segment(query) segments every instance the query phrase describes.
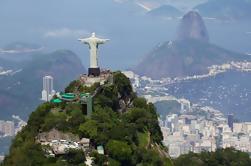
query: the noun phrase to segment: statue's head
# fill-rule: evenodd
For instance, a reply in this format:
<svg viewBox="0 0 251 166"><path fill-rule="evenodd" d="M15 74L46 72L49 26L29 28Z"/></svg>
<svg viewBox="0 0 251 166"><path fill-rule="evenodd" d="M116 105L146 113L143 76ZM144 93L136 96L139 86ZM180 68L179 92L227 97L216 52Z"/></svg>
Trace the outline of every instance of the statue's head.
<svg viewBox="0 0 251 166"><path fill-rule="evenodd" d="M95 32L93 32L92 35L92 37L96 37Z"/></svg>

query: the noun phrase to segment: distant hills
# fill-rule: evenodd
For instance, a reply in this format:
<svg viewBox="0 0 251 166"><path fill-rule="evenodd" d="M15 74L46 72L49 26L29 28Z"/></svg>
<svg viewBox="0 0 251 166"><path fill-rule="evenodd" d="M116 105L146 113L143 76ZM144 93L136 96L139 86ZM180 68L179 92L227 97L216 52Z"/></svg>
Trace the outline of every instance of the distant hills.
<svg viewBox="0 0 251 166"><path fill-rule="evenodd" d="M221 64L235 60L245 60L247 57L244 55L232 52L224 49L212 44L191 39L190 40L186 39L188 40L172 41L166 42L157 47L151 52L137 65L135 69L138 74L143 75L149 76L156 79L163 77L170 77L189 76L208 73L207 67L217 64Z"/></svg>
<svg viewBox="0 0 251 166"><path fill-rule="evenodd" d="M156 48L143 58L143 59L134 69L135 72L141 75L149 76L153 78L170 77L188 76L199 74L204 74L208 72L208 67L212 65L221 64L232 61L238 61L250 59L247 56L224 49L217 46L213 44L209 43L209 36L203 21L200 15L197 12L193 11L185 15L181 21L178 32L176 40L163 43L157 46Z"/></svg>
<svg viewBox="0 0 251 166"><path fill-rule="evenodd" d="M251 1L247 0L211 0L206 3L202 4L201 4L195 7L194 9L199 11L200 14L204 17L210 17L225 20L235 20L250 19L251 15Z"/></svg>
<svg viewBox="0 0 251 166"><path fill-rule="evenodd" d="M166 18L177 18L182 16L184 14L176 8L172 6L168 5L163 5L159 7L152 10L147 13L147 15L152 16Z"/></svg>
<svg viewBox="0 0 251 166"><path fill-rule="evenodd" d="M41 102L39 98L41 97L42 83L42 77L46 75L52 75L55 80L55 90L61 90L73 79L79 76L80 74L85 72L85 68L84 68L76 54L68 50L60 50L50 53L43 53L37 52L32 54L30 59L22 62L8 61L8 64L5 66L15 66L17 65L20 71L13 75L5 76L0 76L0 105L1 109L0 114L1 118L8 117L13 114L17 114L26 119L29 114L35 107L35 106Z"/></svg>
<svg viewBox="0 0 251 166"><path fill-rule="evenodd" d="M234 20L249 20L251 16L251 1L247 0L208 0L207 2L195 3L197 5L189 9L191 10L192 9L199 12L200 13L202 17L212 18L225 21ZM182 5L180 7L180 3L182 4L183 3L177 1L178 2L169 3L165 3L163 2L157 8L154 8L148 12L147 11L147 15L152 16L163 18L178 18L182 16L187 9ZM148 4L147 2L142 3L145 4L143 3Z"/></svg>

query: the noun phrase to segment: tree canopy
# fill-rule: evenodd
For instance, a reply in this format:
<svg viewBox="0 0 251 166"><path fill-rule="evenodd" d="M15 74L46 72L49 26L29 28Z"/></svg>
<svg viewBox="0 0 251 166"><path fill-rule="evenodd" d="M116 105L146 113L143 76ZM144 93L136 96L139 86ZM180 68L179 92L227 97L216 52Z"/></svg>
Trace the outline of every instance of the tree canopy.
<svg viewBox="0 0 251 166"><path fill-rule="evenodd" d="M251 165L251 160L248 154L244 152L239 151L232 148L229 148L225 149L219 149L215 152L203 152L199 154L191 153L184 155L182 155L178 158L174 160L174 165L177 166L195 166L193 165L200 166L247 166Z"/></svg>
<svg viewBox="0 0 251 166"><path fill-rule="evenodd" d="M148 104L145 99L137 97L133 91L129 79L119 71L113 74L113 84L107 84L103 85L95 84L91 87L87 87L78 80L73 81L64 91L77 94L86 93L94 93L98 87L99 90L93 100L93 114L89 117L83 114L81 104L75 101L58 103L57 104L48 102L41 105L31 114L27 125L14 139L9 153L2 164L4 166L51 165L55 166L60 165L84 165L85 155L82 151L72 150L67 154L63 155L59 155L53 158L46 157L45 147L36 142L37 135L42 132L47 132L56 129L60 131L74 134L81 138L90 138L92 150L91 156L94 156L94 165L104 165L108 163L110 165L132 166L137 165L170 165L169 159L165 156L160 156L158 150L164 150L164 148L157 150L155 144L159 144L162 147L161 143L162 139L162 134L158 125L157 114L155 108L152 104ZM95 149L100 145L104 147L105 155L97 154ZM125 103L122 113L121 110L121 103Z"/></svg>

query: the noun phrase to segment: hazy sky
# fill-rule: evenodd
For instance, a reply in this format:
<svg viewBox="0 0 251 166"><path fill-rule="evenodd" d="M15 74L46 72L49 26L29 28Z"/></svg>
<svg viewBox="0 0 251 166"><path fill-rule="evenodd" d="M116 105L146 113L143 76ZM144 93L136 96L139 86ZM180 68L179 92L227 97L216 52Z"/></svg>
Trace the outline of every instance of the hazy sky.
<svg viewBox="0 0 251 166"><path fill-rule="evenodd" d="M40 1L30 0L0 0L0 18L1 22L0 31L0 47L13 42L20 41L38 44L43 46L50 51L58 49L70 49L78 54L81 58L85 66L89 64L87 47L80 44L77 40L80 37L84 37L95 31L99 37L111 38L110 42L100 47L100 63L105 67L110 67L116 69L127 68L135 64L146 54L155 47L158 43L175 39L177 26L180 20L164 20L152 18L145 15L146 11L134 2L146 3L153 2L164 3L170 3L173 5L185 6L189 7L202 1L200 0L138 0L129 0L123 3L117 3L113 0L44 0ZM249 31L247 24L237 24L231 25L207 21L207 25L212 42L228 48L240 51L249 51L247 42L251 36L245 33ZM230 40L225 40L229 37L229 33L238 36L242 35L242 38L235 37L236 41Z"/></svg>
<svg viewBox="0 0 251 166"><path fill-rule="evenodd" d="M95 31L98 36L110 38L111 42L106 45L101 47L101 54L107 54L100 58L104 65L116 68L128 66L136 62L135 58L127 58L130 57L137 57L141 56L147 52L158 42L165 39L163 38L159 38L160 34L155 34L155 31L166 28L169 29L168 27L160 26L156 27L155 21L148 20L142 16L143 9L130 3L122 4L116 3L111 0L76 0L72 1L66 0L45 0L41 1L27 0L23 1L17 0L0 0L0 19L4 21L0 28L0 45L3 46L11 42L18 41L30 42L43 45L47 48L54 49L71 49L79 54L88 54L88 49L78 43L77 39L82 36L86 36ZM84 64L87 65L88 63L87 55L84 55ZM141 38L143 37L149 38L147 40ZM171 28L175 30L175 25ZM126 63L121 61L126 60ZM166 38L168 39L168 34Z"/></svg>

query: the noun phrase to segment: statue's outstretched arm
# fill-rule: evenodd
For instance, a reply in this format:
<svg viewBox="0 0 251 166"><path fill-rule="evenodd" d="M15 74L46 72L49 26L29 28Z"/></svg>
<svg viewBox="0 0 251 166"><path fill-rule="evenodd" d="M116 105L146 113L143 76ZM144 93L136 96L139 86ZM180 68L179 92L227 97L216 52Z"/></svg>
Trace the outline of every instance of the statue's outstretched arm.
<svg viewBox="0 0 251 166"><path fill-rule="evenodd" d="M110 40L111 39L99 39L98 42L98 44L103 44Z"/></svg>
<svg viewBox="0 0 251 166"><path fill-rule="evenodd" d="M89 44L89 39L79 39L77 40L85 44Z"/></svg>

